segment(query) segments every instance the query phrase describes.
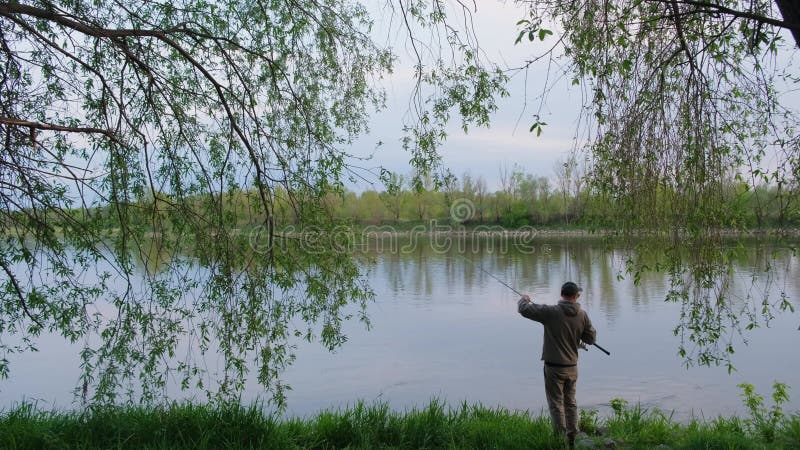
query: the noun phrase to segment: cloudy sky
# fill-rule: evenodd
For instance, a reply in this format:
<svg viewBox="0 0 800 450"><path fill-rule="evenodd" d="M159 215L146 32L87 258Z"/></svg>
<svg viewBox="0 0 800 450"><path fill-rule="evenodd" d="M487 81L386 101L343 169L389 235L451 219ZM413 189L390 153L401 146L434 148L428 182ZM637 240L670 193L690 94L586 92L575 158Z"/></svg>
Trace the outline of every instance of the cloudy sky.
<svg viewBox="0 0 800 450"><path fill-rule="evenodd" d="M449 138L440 150L445 166L458 176L467 172L476 177L481 176L486 179L490 189L499 189L499 174L501 167L521 166L525 171L545 176L553 176L557 161L564 159L572 148L581 102L581 91L565 82L558 83L549 96L550 99L540 113L541 119L548 124L539 138L529 131L534 115L539 109L539 96L545 79L546 65L540 64L526 73L520 71L511 80L507 88L510 95L498 101L499 110L494 114L489 128L474 128L464 135L459 126L460 120L456 117L448 132ZM388 95L386 109L375 115L371 124L371 132L358 140L353 147L353 153L360 156L374 155L372 160L364 163L364 167L375 168L381 166L402 174L410 174L409 154L401 149L402 125L408 113L411 89L414 83L407 40L400 29L389 32L396 37L390 43L400 58L394 74L383 82ZM518 30L516 23L525 16L524 11L512 3L493 0L477 1L477 12L473 12L474 30L488 59L499 62L504 67L519 67L536 51L546 48L540 43L538 48L527 42L514 45ZM372 177L373 185L364 180L350 187L358 191L372 188L380 190L383 186ZM385 33L387 28L379 13L376 28L378 33ZM376 148L378 141L383 144ZM384 18L391 14L383 13Z"/></svg>
<svg viewBox="0 0 800 450"><path fill-rule="evenodd" d="M499 189L500 167L520 166L527 172L554 178L554 167L566 158L574 147L576 129L587 129L578 125L583 90L564 79L554 84L541 111L538 98L547 78L547 64L540 62L526 73L517 73L507 86L509 97L500 99L498 111L493 115L490 128L471 129L467 135L460 131L458 117L448 131L449 138L440 150L445 166L458 176L467 173L485 178L490 190ZM397 28L397 16L391 22L392 13L378 8L372 13L376 18L376 40L390 44L400 59L393 75L383 82L388 95L387 108L374 116L371 125L371 132L358 140L353 147L353 153L360 156L374 155L372 160L364 162L363 166L377 172L378 165L402 174L410 174L409 154L401 149L402 126L409 109L409 101L413 79L411 51L403 30ZM474 30L488 59L499 62L505 68L520 66L533 55L543 53L549 43L556 42L553 36L544 42L513 44L520 28L515 24L525 16L525 11L510 0L476 0L462 3L477 6L477 11L473 12ZM800 110L800 92L794 87L784 92L782 104ZM376 177L365 174L367 179L350 186L354 190L383 189ZM547 125L539 138L528 131L537 111ZM790 61L789 67L795 66L800 59L795 49L779 55L778 60ZM560 71L555 67L550 73L549 84ZM785 38L791 43L791 35L785 31ZM385 0L374 0L378 4L385 5ZM377 142L384 143L376 149Z"/></svg>

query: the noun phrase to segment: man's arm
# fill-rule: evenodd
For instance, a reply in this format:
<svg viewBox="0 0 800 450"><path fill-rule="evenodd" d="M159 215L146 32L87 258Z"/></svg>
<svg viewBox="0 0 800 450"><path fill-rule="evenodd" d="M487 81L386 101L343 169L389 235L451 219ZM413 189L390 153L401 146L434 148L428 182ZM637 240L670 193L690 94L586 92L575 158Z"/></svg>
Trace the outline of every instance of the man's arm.
<svg viewBox="0 0 800 450"><path fill-rule="evenodd" d="M532 302L529 295L525 294L518 302L518 312L523 316L534 321L543 322L548 311L547 305L538 305Z"/></svg>
<svg viewBox="0 0 800 450"><path fill-rule="evenodd" d="M581 339L585 344L591 345L596 342L596 331L592 325L591 321L588 316L584 311L584 316L585 320L584 327L581 337Z"/></svg>

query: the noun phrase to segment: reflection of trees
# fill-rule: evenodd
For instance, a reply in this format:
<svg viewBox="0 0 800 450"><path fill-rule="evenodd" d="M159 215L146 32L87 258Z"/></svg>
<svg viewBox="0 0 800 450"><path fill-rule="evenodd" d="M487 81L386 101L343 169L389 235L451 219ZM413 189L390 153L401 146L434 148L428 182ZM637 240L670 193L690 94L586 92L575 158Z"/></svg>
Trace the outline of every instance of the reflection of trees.
<svg viewBox="0 0 800 450"><path fill-rule="evenodd" d="M134 254L136 269L148 275L157 273L169 265L169 262L172 257L171 251L164 247L164 240L161 233L157 232L152 232L143 237L140 247L140 251Z"/></svg>
<svg viewBox="0 0 800 450"><path fill-rule="evenodd" d="M612 321L617 317L619 306L616 300L616 295L614 295L615 284L617 280L617 269L618 257L615 251L610 250L605 253L605 258L603 258L603 263L600 267L600 271L599 294L597 297L599 297L600 306L606 313L608 320Z"/></svg>
<svg viewBox="0 0 800 450"><path fill-rule="evenodd" d="M429 247L420 241L410 245L409 241L400 240L397 244L387 247L379 247L376 252L375 247L370 248L368 255L377 257L381 268L390 288L395 292L408 289L430 296L434 287L430 264L431 254Z"/></svg>
<svg viewBox="0 0 800 450"><path fill-rule="evenodd" d="M707 249L685 248L680 255L671 254L667 246L651 239L626 248L604 239L540 239L532 252L523 252L512 246L502 246L487 239L475 239L445 252L433 248L427 240L421 240L410 252L383 255L381 262L391 287L407 286L429 298L441 286L449 293L482 289L488 284L497 284L498 290L507 290L480 270L481 268L521 291L533 293L542 303L555 303L559 297L558 288L564 280L573 279L588 291L583 300L586 306L598 306L609 322L615 321L622 308L644 309L653 301L661 302L665 298L680 305L680 315L667 320L674 320L676 334L682 338L681 350L688 363L728 364L734 340L740 337L746 340L746 329L759 326L761 320L770 321L775 311L793 308L785 294L789 290L800 291L800 263L791 250L771 242L753 241L741 246L720 246L714 265ZM645 265L654 269L623 276L630 267ZM670 265L671 258L679 258L683 264Z"/></svg>
<svg viewBox="0 0 800 450"><path fill-rule="evenodd" d="M637 288L653 284L647 274L662 275L666 281L664 299L680 305L680 313L673 332L682 339L679 351L687 364L717 365L724 364L731 368L731 356L734 352L734 341L740 338L746 342L746 331L770 322L779 312L794 309L783 288L775 289L776 272L771 269L776 265L784 265L788 252L774 243L751 241L741 242L719 238L689 239L682 241L683 237L676 235L669 240L651 239L634 241L632 247L625 250L625 270L633 279Z"/></svg>
<svg viewBox="0 0 800 450"><path fill-rule="evenodd" d="M399 292L405 287L404 278L404 272L400 267L405 258L399 253L390 253L381 255L380 263L378 266L383 268L383 272L388 280L389 286L392 292Z"/></svg>
<svg viewBox="0 0 800 450"><path fill-rule="evenodd" d="M428 296L432 295L433 286L430 269L430 265L426 263L429 258L430 253L426 251L425 247L420 245L415 248L413 255L415 263L412 268L414 271L415 276L413 281L415 290L418 292L424 292Z"/></svg>

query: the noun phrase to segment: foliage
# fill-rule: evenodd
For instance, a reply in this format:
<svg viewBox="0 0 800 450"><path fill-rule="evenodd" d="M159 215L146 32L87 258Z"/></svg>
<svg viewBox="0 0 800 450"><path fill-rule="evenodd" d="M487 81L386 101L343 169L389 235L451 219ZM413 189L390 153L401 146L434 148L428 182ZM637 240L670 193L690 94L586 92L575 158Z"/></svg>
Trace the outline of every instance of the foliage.
<svg viewBox="0 0 800 450"><path fill-rule="evenodd" d="M515 449L538 448L561 449L561 443L551 432L548 417L531 418L527 413L488 408L480 405L463 405L459 408L449 408L434 399L426 408L398 412L390 410L386 404L366 405L360 402L344 410L321 412L307 419L282 419L266 413L258 406L219 405L215 407L186 404L176 404L166 407L103 409L82 416L76 413L45 413L25 404L0 416L0 441L8 449L81 447L88 448L273 448L277 449L310 448L367 448L504 448Z"/></svg>
<svg viewBox="0 0 800 450"><path fill-rule="evenodd" d="M279 374L294 358L294 341L318 339L330 349L343 343L342 322L352 314L362 318L372 294L353 258L341 254L341 236L330 232L351 221L332 214L332 206L347 198L343 182L356 174L347 147L365 130L371 112L384 106L379 82L397 60L392 48L376 44L370 11L358 0L237 1L33 1L0 4L0 132L3 142L0 164L0 270L0 376L8 376L13 353L34 350L42 333L58 335L81 346L82 375L79 392L86 401L113 403L122 390L132 401L163 396L171 382L185 388L196 385L214 398L235 399L251 369L280 405L286 391ZM480 183L465 184L479 215L518 225L532 219L547 221L612 211L611 223L625 232L647 228L670 232L676 243L698 249L695 260L679 259L680 251L666 252L667 261L655 265L672 276L671 298L685 303L687 312L677 331L702 347L696 360L712 363L728 356L714 347L725 329L714 317L736 318L723 289L731 254L720 246L720 228L748 229L752 220L745 205L755 197L755 226L763 225L762 185L775 190L779 224L798 220L797 118L778 101L776 79L797 80L772 69L782 41L777 31L745 15L710 14L693 2L590 2L577 9L569 0L533 2L521 36L543 44L557 38L577 83L588 86L595 125L589 193L596 205L567 201L582 191L571 160L564 165L560 210L548 182L508 174L501 194L489 198ZM411 156L413 203L399 191L369 195L372 222L400 216L409 203L420 222L437 214L434 188L445 186L445 211L453 202L454 177L436 173L446 125L455 115L463 128L487 125L507 75L484 61L469 25L469 6L436 0L388 1L414 56L415 89L403 144ZM289 225L314 237L312 245L279 232ZM531 212L521 193L534 191L545 207ZM766 15L768 2L752 2L751 15ZM206 370L205 360L219 356L220 366ZM531 130L540 135L546 123L538 117ZM631 259L631 271L645 270L641 259ZM769 169L769 154L777 158L776 170ZM242 216L250 235L239 232ZM736 169L749 166L748 177ZM543 28L552 21L560 30ZM379 209L390 204L391 216Z"/></svg>
<svg viewBox="0 0 800 450"><path fill-rule="evenodd" d="M212 398L235 399L250 371L280 405L286 388L280 381L280 371L294 359L293 348L298 339L318 340L331 349L345 341L340 324L351 315L362 317L372 293L354 259L340 253L341 243L325 234L341 223L328 212L332 198L343 195L342 183L355 173L347 148L366 128L371 112L383 106L384 94L379 84L397 59L392 48L374 43L373 19L363 3L354 0L246 1L32 1L0 3L0 135L3 141L0 160L0 269L0 375L8 376L14 353L35 349L41 334L59 335L81 347L82 375L78 389L84 401L111 403L124 391L130 401L148 401L165 394L170 385L201 388ZM419 119L408 124L408 145L418 172L432 171L443 124L454 109L466 125L485 124L504 77L473 53L449 60L439 55L433 66L419 65L416 77L420 91ZM440 1L399 2L405 19L416 18L417 30L441 35L453 46L468 38L449 26ZM276 232L287 224L315 232L313 247ZM234 225L243 218L253 232L243 236Z"/></svg>
<svg viewBox="0 0 800 450"><path fill-rule="evenodd" d="M585 433L590 434L598 434L600 430L599 425L599 411L596 409L580 409L579 414L579 420L578 429Z"/></svg>
<svg viewBox="0 0 800 450"><path fill-rule="evenodd" d="M625 412L628 405L628 401L624 399L620 398L612 398L609 403L615 416L621 416Z"/></svg>
<svg viewBox="0 0 800 450"><path fill-rule="evenodd" d="M744 313L725 289L733 250L722 243L726 230L744 231L764 225L765 189L775 189L774 205L779 223L797 219L800 188L800 141L797 112L782 93L795 90L797 83L789 53L796 42L784 30L800 33L790 14L797 5L783 9L784 0L778 0L785 20L776 19L773 0L705 2L660 0L628 1L590 1L579 4L568 0L520 1L528 8L528 17L520 22L518 41L540 49L530 61L556 57L564 66L563 75L582 88L586 99L584 117L586 145L581 147L588 161L587 178L591 194L602 198L602 214L623 236L651 233L671 238L671 246L655 265L647 265L633 251L628 268L630 274L657 269L670 275L671 288L666 300L680 302L685 307L675 332L683 338L680 351L690 363L729 364L732 350L721 338L741 328L739 318ZM784 301L767 302L763 314L757 305L763 300L754 295L749 299L757 314L746 314L745 326L762 315L767 320L774 311L786 309Z"/></svg>
<svg viewBox="0 0 800 450"><path fill-rule="evenodd" d="M87 448L267 448L284 449L305 448L328 449L341 448L364 449L387 448L407 449L428 448L476 449L495 448L522 449L533 448L554 449L563 448L563 443L552 431L549 418L545 415L532 416L525 412L463 404L459 407L449 407L434 399L427 407L397 412L384 403L369 405L359 402L345 409L321 412L305 419L283 418L267 413L258 405L246 407L235 404L209 406L178 404L161 407L100 408L87 413L46 412L29 405L22 405L0 414L0 441L8 449ZM693 419L687 423L677 423L661 412L623 406L614 417L600 419L599 435L578 436L579 445L594 447L613 446L617 448L670 448L677 449L716 448L737 449L796 448L800 416L787 417L776 430L775 440L767 440L759 433L751 433L737 417L719 418L709 421ZM596 417L596 412L581 417Z"/></svg>
<svg viewBox="0 0 800 450"><path fill-rule="evenodd" d="M765 406L763 397L755 391L755 387L751 384L747 383L740 384L739 387L742 391L744 403L750 413L750 417L747 422L754 432L758 433L768 442L773 442L785 420L781 405L789 400L788 390L790 386L776 381L773 385L773 391L772 398L774 403L772 407L768 409Z"/></svg>
<svg viewBox="0 0 800 450"><path fill-rule="evenodd" d="M486 185L484 178L466 173L459 179L459 183L448 192L429 190L414 191L413 187L396 182L407 178L391 173L384 191L347 192L342 200L332 203L332 213L343 220L351 219L358 225L387 225L402 227L411 223L426 224L430 219L446 223L453 212L447 205L455 202L466 202L470 209L464 225L495 224L511 229L527 225L551 227L578 227L589 230L615 230L616 215L608 206L605 198L586 185L571 183L551 183L547 177L526 172L519 168L512 170L508 188L492 192L476 186ZM728 224L725 231L733 235L771 231L777 234L788 232L800 226L800 220L781 217L779 210L780 193L774 188L759 186L758 208L749 192L724 204L729 208L740 208L740 219L753 228L738 230L734 224ZM643 248L642 253L650 255L653 251ZM669 240L670 235L662 235L663 239Z"/></svg>

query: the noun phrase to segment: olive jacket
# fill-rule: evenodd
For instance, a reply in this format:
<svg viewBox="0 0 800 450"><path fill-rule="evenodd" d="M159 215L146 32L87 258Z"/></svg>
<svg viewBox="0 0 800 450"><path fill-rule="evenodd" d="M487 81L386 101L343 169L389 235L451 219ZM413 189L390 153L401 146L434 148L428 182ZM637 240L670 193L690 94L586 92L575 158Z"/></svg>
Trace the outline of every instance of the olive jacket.
<svg viewBox="0 0 800 450"><path fill-rule="evenodd" d="M542 323L544 327L544 334L543 347L541 359L547 363L558 365L577 365L578 355L579 340L590 345L596 341L596 332L586 312L582 310L579 303L561 300L555 305L536 304L523 299L518 302L518 310L521 315L529 319Z"/></svg>

